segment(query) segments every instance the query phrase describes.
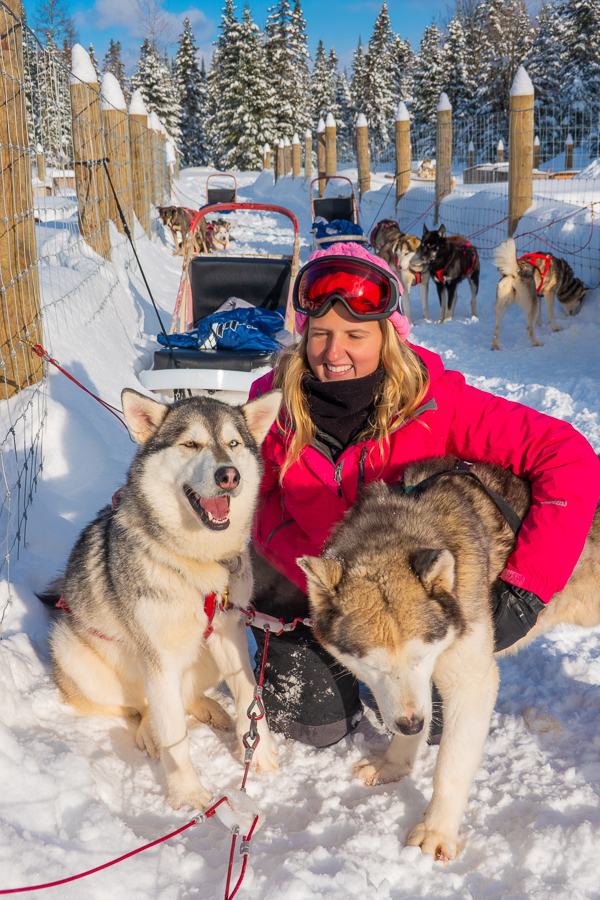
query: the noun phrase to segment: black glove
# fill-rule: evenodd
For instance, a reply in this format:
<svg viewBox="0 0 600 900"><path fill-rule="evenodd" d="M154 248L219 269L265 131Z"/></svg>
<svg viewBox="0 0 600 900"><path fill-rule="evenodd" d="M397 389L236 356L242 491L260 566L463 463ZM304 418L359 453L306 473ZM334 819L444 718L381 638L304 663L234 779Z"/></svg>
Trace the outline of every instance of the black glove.
<svg viewBox="0 0 600 900"><path fill-rule="evenodd" d="M545 604L532 592L509 584L498 577L492 591L491 601L495 633L495 653L511 646L526 635L536 623L539 614L544 608Z"/></svg>

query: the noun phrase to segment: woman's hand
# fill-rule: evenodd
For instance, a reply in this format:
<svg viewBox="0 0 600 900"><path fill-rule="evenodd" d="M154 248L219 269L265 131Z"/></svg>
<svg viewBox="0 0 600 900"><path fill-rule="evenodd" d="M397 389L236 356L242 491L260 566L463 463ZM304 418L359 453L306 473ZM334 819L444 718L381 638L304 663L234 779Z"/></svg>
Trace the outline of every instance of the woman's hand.
<svg viewBox="0 0 600 900"><path fill-rule="evenodd" d="M492 610L495 633L495 652L507 649L527 634L534 626L540 613L544 608L545 604L532 592L509 584L498 577L492 592Z"/></svg>

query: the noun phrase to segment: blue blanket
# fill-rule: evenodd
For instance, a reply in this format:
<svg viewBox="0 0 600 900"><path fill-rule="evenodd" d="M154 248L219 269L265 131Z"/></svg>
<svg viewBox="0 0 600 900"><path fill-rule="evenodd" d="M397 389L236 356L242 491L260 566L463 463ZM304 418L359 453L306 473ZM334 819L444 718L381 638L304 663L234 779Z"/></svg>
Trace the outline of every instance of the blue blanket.
<svg viewBox="0 0 600 900"><path fill-rule="evenodd" d="M195 328L186 333L169 335L169 340L173 347L207 349L225 349L273 352L281 349L275 338L276 333L284 328L284 312L279 310L272 311L253 307L236 309L226 312L216 313L201 320ZM166 347L166 340L162 334L158 334L157 341Z"/></svg>
<svg viewBox="0 0 600 900"><path fill-rule="evenodd" d="M364 235L360 226L346 220L341 219L337 219L325 224L320 224L316 226L316 238L319 239L344 235Z"/></svg>

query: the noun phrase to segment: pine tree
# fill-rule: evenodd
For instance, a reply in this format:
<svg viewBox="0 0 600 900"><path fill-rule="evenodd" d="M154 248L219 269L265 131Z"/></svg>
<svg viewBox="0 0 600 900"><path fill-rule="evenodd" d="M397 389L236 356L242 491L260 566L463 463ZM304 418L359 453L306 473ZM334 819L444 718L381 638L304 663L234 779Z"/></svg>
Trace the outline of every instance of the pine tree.
<svg viewBox="0 0 600 900"><path fill-rule="evenodd" d="M208 106L207 129L209 140L209 155L216 163L231 150L235 137L229 128L237 108L236 86L238 74L240 50L240 25L235 14L236 8L232 0L225 0L219 28L220 32L207 80L209 102Z"/></svg>
<svg viewBox="0 0 600 900"><path fill-rule="evenodd" d="M561 95L563 103L573 107L574 104L587 105L598 111L598 96L600 89L600 0L566 0L557 7L557 13L561 20L563 63L561 74Z"/></svg>
<svg viewBox="0 0 600 900"><path fill-rule="evenodd" d="M116 78L122 90L126 100L129 101L130 95L128 80L125 75L125 68L121 56L122 49L120 40L116 42L111 38L109 43L109 47L104 57L102 71L112 73Z"/></svg>
<svg viewBox="0 0 600 900"><path fill-rule="evenodd" d="M353 105L350 87L345 69L337 76L335 88L335 102L338 113L336 118L337 130L337 149L339 161L355 161L354 144L353 115Z"/></svg>
<svg viewBox="0 0 600 900"><path fill-rule="evenodd" d="M181 133L180 129L181 111L178 96L178 92L169 68L160 58L156 50L151 45L146 37L141 48L141 53L131 84L132 90L140 89L148 111L156 113L173 139L178 140Z"/></svg>
<svg viewBox="0 0 600 900"><path fill-rule="evenodd" d="M64 167L67 161L72 158L72 129L70 95L68 70L62 65L61 54L50 35L45 50L38 55L36 89L38 100L38 116L36 126L36 142L42 145L47 165Z"/></svg>
<svg viewBox="0 0 600 900"><path fill-rule="evenodd" d="M395 70L395 63L393 56L395 37L391 29L387 4L384 0L383 4L370 39L365 61L366 73L363 90L363 109L368 119L370 128L369 133L372 146L378 150L382 149L391 139L393 123L397 106L393 89L393 82Z"/></svg>
<svg viewBox="0 0 600 900"><path fill-rule="evenodd" d="M306 33L306 23L302 12L300 0L296 0L291 15L288 33L288 50L290 62L290 73L293 73L292 96L292 101L296 114L296 130L300 133L310 126L313 116L311 103L310 74L309 66L310 58Z"/></svg>
<svg viewBox="0 0 600 900"><path fill-rule="evenodd" d="M482 35L479 71L479 85L476 97L476 102L479 113L497 113L504 116L509 107L510 89L519 66L525 63L532 43L533 33L529 16L526 9L519 0L485 0L481 5L482 23Z"/></svg>
<svg viewBox="0 0 600 900"><path fill-rule="evenodd" d="M88 51L89 56L96 74L97 80L99 84L101 81L101 76L99 67L98 63L92 43L90 42L89 46Z"/></svg>
<svg viewBox="0 0 600 900"><path fill-rule="evenodd" d="M366 76L366 61L361 38L360 35L357 50L354 51L353 58L351 82L351 93L353 106L354 118L359 114L365 112L364 105L365 84Z"/></svg>
<svg viewBox="0 0 600 900"><path fill-rule="evenodd" d="M401 101L409 107L413 104L414 86L413 72L415 61L415 55L408 40L404 40L397 34L392 45L393 73L392 82L395 106Z"/></svg>
<svg viewBox="0 0 600 900"><path fill-rule="evenodd" d="M292 11L288 0L278 0L277 5L269 8L269 14L265 27L265 50L270 82L274 90L275 105L270 112L275 119L277 134L281 137L287 137L291 140L295 132L306 127L310 123L311 109L308 69L308 54L305 31L305 25L299 0Z"/></svg>
<svg viewBox="0 0 600 900"><path fill-rule="evenodd" d="M324 118L331 109L334 101L334 83L331 77L331 67L322 40L320 40L317 49L311 79L311 95L313 114L313 130L317 129L319 119Z"/></svg>
<svg viewBox="0 0 600 900"><path fill-rule="evenodd" d="M444 45L444 59L443 63L444 71L444 89L449 99L453 109L453 119L459 119L464 118L470 114L472 102L476 91L476 85L472 82L469 61L469 55L464 25L460 14L456 14L448 25L448 33Z"/></svg>
<svg viewBox="0 0 600 900"><path fill-rule="evenodd" d="M414 76L414 89L415 93L414 108L415 127L418 143L418 156L423 157L435 156L436 111L440 96L445 87L444 58L441 46L441 35L434 21L425 29L415 61Z"/></svg>
<svg viewBox="0 0 600 900"><path fill-rule="evenodd" d="M206 93L196 55L197 48L189 19L186 17L183 22L184 31L180 36L174 63L174 72L181 108L181 148L184 165L189 166L206 165L208 161L207 140L204 126Z"/></svg>
<svg viewBox="0 0 600 900"><path fill-rule="evenodd" d="M561 89L561 74L564 40L562 18L554 7L544 1L537 19L537 26L535 35L526 64L527 71L534 85L536 105L553 106L558 106Z"/></svg>

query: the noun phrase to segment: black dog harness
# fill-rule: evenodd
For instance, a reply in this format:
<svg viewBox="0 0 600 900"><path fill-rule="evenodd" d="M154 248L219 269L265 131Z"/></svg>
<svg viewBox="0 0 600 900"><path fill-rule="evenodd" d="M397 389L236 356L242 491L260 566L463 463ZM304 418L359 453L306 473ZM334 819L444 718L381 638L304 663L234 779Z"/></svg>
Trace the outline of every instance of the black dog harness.
<svg viewBox="0 0 600 900"><path fill-rule="evenodd" d="M433 474L416 485L404 485L404 492L416 497L420 496L425 490L427 485L440 477L449 476L466 476L471 478L479 484L492 500L503 515L514 534L517 535L522 524L522 520L505 499L482 482L480 478L468 468L466 464L457 460L457 467L452 470L444 471Z"/></svg>
<svg viewBox="0 0 600 900"><path fill-rule="evenodd" d="M443 283L444 279L443 272L447 266L454 258L455 250L450 260L441 268L435 271L435 274L439 281ZM472 249L472 258L471 263L465 275L465 278L469 276L473 270L476 261L475 248ZM466 256L467 254L467 248L472 248L471 242L467 241L461 244L460 247L464 249L460 251Z"/></svg>

